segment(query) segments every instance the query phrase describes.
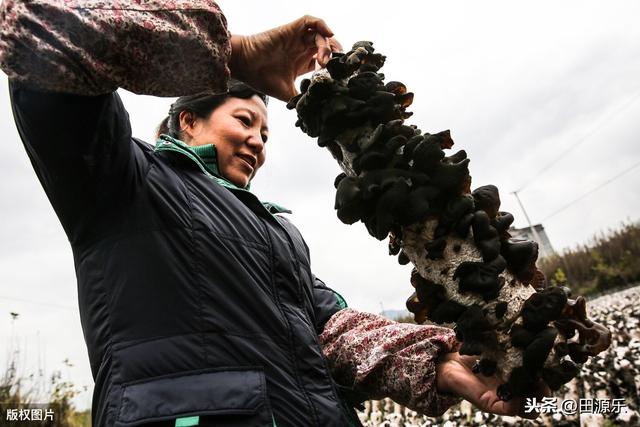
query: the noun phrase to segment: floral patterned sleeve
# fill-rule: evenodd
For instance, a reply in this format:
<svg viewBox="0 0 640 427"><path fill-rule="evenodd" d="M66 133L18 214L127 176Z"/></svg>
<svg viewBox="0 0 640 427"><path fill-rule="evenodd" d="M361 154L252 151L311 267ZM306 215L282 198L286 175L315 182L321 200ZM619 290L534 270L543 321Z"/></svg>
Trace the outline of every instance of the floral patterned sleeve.
<svg viewBox="0 0 640 427"><path fill-rule="evenodd" d="M374 399L389 397L396 402L425 415L432 416L442 415L451 405L459 402L461 398L440 393L436 389L436 362L441 353L456 351L458 346L454 332L450 329L437 326L431 326L397 323L380 316L351 309L345 309L338 312L328 321L320 338L324 353L327 358L333 376L339 384L349 387Z"/></svg>
<svg viewBox="0 0 640 427"><path fill-rule="evenodd" d="M138 93L160 96L178 96L204 91L224 91L230 74L227 64L231 50L226 20L216 3L208 0L122 0L118 1L86 0L4 0L0 8L0 66L10 79L41 90L88 95L95 95L112 92L119 87Z"/></svg>

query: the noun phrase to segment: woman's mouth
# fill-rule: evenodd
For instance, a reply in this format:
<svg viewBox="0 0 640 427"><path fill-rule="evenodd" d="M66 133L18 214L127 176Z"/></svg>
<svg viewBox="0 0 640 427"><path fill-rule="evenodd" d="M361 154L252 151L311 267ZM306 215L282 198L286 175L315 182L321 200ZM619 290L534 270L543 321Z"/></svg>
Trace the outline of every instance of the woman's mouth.
<svg viewBox="0 0 640 427"><path fill-rule="evenodd" d="M250 167L252 171L254 170L257 163L257 159L253 156L248 154L239 153L235 155L240 158L246 165Z"/></svg>

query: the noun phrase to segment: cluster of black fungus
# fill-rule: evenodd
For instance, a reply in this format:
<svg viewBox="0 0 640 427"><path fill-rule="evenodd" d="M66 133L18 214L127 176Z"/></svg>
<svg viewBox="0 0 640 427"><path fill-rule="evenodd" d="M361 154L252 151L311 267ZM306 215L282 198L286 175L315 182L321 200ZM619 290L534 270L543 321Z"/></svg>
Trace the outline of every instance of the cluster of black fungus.
<svg viewBox="0 0 640 427"><path fill-rule="evenodd" d="M586 362L589 356L595 355L607 349L611 341L611 334L605 327L589 320L586 315L586 303L582 296L570 301L570 289L563 287L554 287L537 291L526 300L521 310L522 324L514 325L510 331L511 343L523 351L523 359L522 366L513 370L507 382L498 388L498 395L506 401L512 397L526 395L526 390L535 387L537 381L540 377L554 391L575 377L579 371L578 365ZM550 366L544 366L551 349L555 351L555 356L559 362ZM579 340L570 340L576 335L576 329L580 331ZM557 341L558 334L562 336L563 340Z"/></svg>
<svg viewBox="0 0 640 427"><path fill-rule="evenodd" d="M445 151L453 147L450 131L430 134L403 123L414 97L401 82L384 83L384 75L378 72L386 58L374 52L371 42L359 42L347 53L335 54L326 66L330 77L302 81L301 93L289 102L288 107L298 112L297 126L310 136L318 138L318 145L327 147L340 163L348 156L353 176L342 174L335 179L336 192L335 207L340 221L349 224L362 221L370 234L380 240L390 236L389 253L397 256L401 265L410 262L402 250L403 227L436 219L433 238L424 247L427 259L443 258L449 236L466 238L472 230L474 242L482 257L481 261L460 263L452 273L461 294L471 293L481 297L486 302L495 300L506 282L500 275L507 269L522 283L536 285L541 275L535 265L539 250L535 242L512 239L508 230L513 221L513 215L500 211L499 189L490 184L470 192L469 158L463 149L447 157ZM559 317L568 298L563 289L551 289L533 295L525 304L522 312L523 324L514 328L511 336L513 345L523 349L523 366L514 369L508 382L501 387L501 396L506 399L526 394L540 375L554 377L550 384L557 385L576 373L570 362L551 372L542 368L559 332L548 324ZM476 304L466 306L450 299L443 285L421 277L414 268L411 281L415 291L406 304L420 324L427 318L436 323L455 322L456 336L463 342L460 354L477 355L497 350L497 334L487 317L488 309ZM482 358L477 371L487 374L495 372L496 361ZM500 301L493 308L493 316L503 318L509 302ZM351 131L351 141L337 141L347 131ZM452 249L459 252L459 246Z"/></svg>
<svg viewBox="0 0 640 427"><path fill-rule="evenodd" d="M410 260L399 250L402 240L402 227L434 218L438 219L433 240L425 246L426 256L430 259L443 258L447 236L454 232L461 237L466 237L472 228L475 242L483 256L483 263L468 263L459 267L454 276L460 280L462 292L476 292L487 300L495 297L504 283L497 277L506 267L519 278L530 280L534 277L537 246L532 242L510 240L507 230L514 219L509 213L499 212L500 200L496 186L484 186L470 194L469 160L463 149L447 157L444 151L454 146L449 130L430 135L402 122L410 115L405 109L413 102L413 96L401 82L384 83L384 76L378 72L386 57L374 52L371 42L357 42L349 52L335 54L326 66L331 79L319 79L312 84L308 79L301 82L300 93L289 102L288 107L295 108L298 114L296 125L309 135L318 138L318 145L328 147L341 162L344 150L354 156L351 166L356 176L337 176L335 207L340 220L349 225L362 220L371 235L382 241L393 233L396 243L389 253L399 254L399 262L405 264ZM344 132L365 125L375 130L340 146L335 139Z"/></svg>
<svg viewBox="0 0 640 427"><path fill-rule="evenodd" d="M485 314L479 305L474 304L468 307L464 311L458 318L454 329L456 333L456 338L463 343L458 353L465 355L481 355L483 352L495 350L497 346L497 338L495 330L485 317Z"/></svg>
<svg viewBox="0 0 640 427"><path fill-rule="evenodd" d="M597 354L609 347L611 335L607 328L588 319L586 312L586 301L583 297L579 297L574 300L570 300L563 310L563 317L554 322L556 328L560 331L562 335L568 338L574 337L577 331L579 334L578 340L568 343L565 353L569 355L572 360L577 363L583 363L587 361L588 356Z"/></svg>
<svg viewBox="0 0 640 427"><path fill-rule="evenodd" d="M515 325L510 332L513 345L523 349L523 369L512 373L507 383L502 385L498 391L501 397L505 399L517 394L523 383L533 387L538 374L552 390L557 390L564 384L576 376L579 370L576 363L585 363L589 354L595 354L580 347L585 343L560 341L556 344L556 338L560 332L565 339L571 339L575 333L575 328L562 319L563 313L569 306L580 312L577 317L584 325L589 322L584 311L584 299L580 298L568 306L570 292L568 288L560 287L555 287L541 290L533 294L524 304L521 311L522 325ZM556 367L542 367L552 348L558 358L564 358ZM555 326L548 326L551 322ZM569 356L571 360L564 357Z"/></svg>
<svg viewBox="0 0 640 427"><path fill-rule="evenodd" d="M410 297L407 303L413 313L423 313L432 321L438 323L446 323L455 322L467 309L467 307L455 301L448 299L445 288L441 285L433 282L420 276L416 269L413 269L411 276L411 282L415 290L414 294Z"/></svg>
<svg viewBox="0 0 640 427"><path fill-rule="evenodd" d="M510 213L499 211L500 203L498 189L492 185L479 187L470 194L463 194L449 198L433 216L439 220L434 232L434 239L426 244L425 250L428 258L432 259L441 258L446 245L447 237L453 234L464 239L472 231L474 242L482 257L482 261L462 261L453 272L453 279L458 280L458 290L461 294L470 293L480 296L487 302L495 299L506 282L501 275L507 269L521 281L526 283L526 279L530 280L536 276L537 244L529 241L515 241L507 231L514 219ZM415 303L415 298L409 309L416 315L421 310L427 310L426 317L435 322L438 321L429 314L431 305ZM503 302L494 314L500 319L506 310L507 303ZM451 321L458 322L458 318Z"/></svg>
<svg viewBox="0 0 640 427"><path fill-rule="evenodd" d="M366 123L374 126L380 123L386 123L393 120L408 118L411 114L404 111L412 103L413 94L407 93L404 85L397 82L384 83L384 75L376 72L384 65L385 57L375 53L371 42L359 42L354 45L352 50L345 54L335 52L326 67L332 77L333 81L320 82L310 85L310 79L303 80L300 87L301 93L289 101L288 108L297 110L299 119L295 124L311 137L318 137L319 146L328 146L335 155L341 150L337 147L334 138L346 129L356 127ZM337 83L355 74L345 85Z"/></svg>

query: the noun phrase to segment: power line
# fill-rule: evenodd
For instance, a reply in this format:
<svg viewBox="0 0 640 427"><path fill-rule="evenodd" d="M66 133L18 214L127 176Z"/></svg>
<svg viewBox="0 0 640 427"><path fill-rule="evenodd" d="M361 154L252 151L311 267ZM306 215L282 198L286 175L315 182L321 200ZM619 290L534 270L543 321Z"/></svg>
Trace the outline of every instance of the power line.
<svg viewBox="0 0 640 427"><path fill-rule="evenodd" d="M61 309L72 310L74 311L78 309L77 308L69 306L60 305L52 303L47 303L18 298L0 296L0 300L6 300L13 301L24 302L36 305L47 306Z"/></svg>
<svg viewBox="0 0 640 427"><path fill-rule="evenodd" d="M533 236L536 243L541 247L543 246L540 238L537 232L533 226L529 217L521 201L517 191L515 191L510 194L513 194L516 198L523 212L529 226L529 228Z"/></svg>
<svg viewBox="0 0 640 427"><path fill-rule="evenodd" d="M574 149L585 142L590 137L595 133L612 118L629 108L640 96L640 92L637 92L629 101L608 115L601 119L585 134L565 150L544 166L517 190L514 192L521 192L527 187L544 172L551 168L553 166L567 154Z"/></svg>
<svg viewBox="0 0 640 427"><path fill-rule="evenodd" d="M578 197L545 217L541 222L543 222L559 213L579 201L583 199L594 192L609 184L632 170L640 166L640 162L635 163L635 164L609 179Z"/></svg>

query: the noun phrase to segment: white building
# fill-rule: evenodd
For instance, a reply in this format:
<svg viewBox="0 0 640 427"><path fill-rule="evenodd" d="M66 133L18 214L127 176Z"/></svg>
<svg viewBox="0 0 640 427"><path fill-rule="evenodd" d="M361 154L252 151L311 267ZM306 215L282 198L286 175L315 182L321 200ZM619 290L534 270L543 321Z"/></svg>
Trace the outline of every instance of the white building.
<svg viewBox="0 0 640 427"><path fill-rule="evenodd" d="M554 250L545 231L544 227L540 223L533 226L537 235L538 239L536 239L530 227L518 228L510 228L509 232L513 238L537 241L539 246L539 259L555 254Z"/></svg>

